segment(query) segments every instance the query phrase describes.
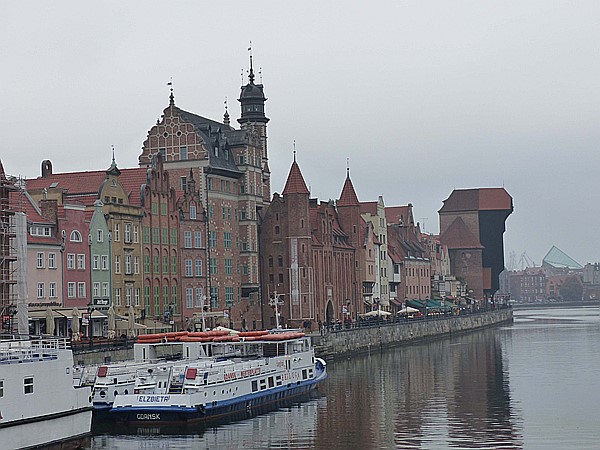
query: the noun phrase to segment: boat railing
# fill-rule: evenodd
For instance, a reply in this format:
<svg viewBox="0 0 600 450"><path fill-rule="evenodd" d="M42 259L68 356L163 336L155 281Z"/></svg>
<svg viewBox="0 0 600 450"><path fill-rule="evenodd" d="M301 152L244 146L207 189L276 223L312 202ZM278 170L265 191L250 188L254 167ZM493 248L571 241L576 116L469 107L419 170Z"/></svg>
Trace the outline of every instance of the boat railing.
<svg viewBox="0 0 600 450"><path fill-rule="evenodd" d="M0 341L0 362L5 363L19 362L21 361L47 359L56 359L59 352L70 349L68 337L44 336L3 335Z"/></svg>

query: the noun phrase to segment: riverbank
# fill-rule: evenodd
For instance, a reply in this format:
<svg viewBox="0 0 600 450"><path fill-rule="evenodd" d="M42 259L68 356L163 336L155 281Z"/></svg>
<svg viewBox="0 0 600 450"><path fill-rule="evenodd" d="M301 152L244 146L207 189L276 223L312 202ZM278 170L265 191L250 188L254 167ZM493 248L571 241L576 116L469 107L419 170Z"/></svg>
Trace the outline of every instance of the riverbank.
<svg viewBox="0 0 600 450"><path fill-rule="evenodd" d="M329 361L382 348L408 344L420 340L433 339L457 333L466 332L512 321L512 308L503 308L494 310L455 316L428 317L428 319L413 319L405 321L390 322L386 321L376 322L369 326L362 326L355 328L332 330L311 333L317 356ZM113 341L112 344L95 342L93 347L85 346L74 346L74 360L77 365L90 365L121 361L133 360L133 341L125 342Z"/></svg>
<svg viewBox="0 0 600 450"><path fill-rule="evenodd" d="M527 303L513 303L512 307L516 309L545 308L559 308L570 307L593 306L600 306L600 300L588 300L586 301L560 302L549 302Z"/></svg>
<svg viewBox="0 0 600 450"><path fill-rule="evenodd" d="M317 356L323 358L328 361L347 357L352 355L388 347L408 344L415 341L437 338L457 333L462 333L513 321L513 313L512 308L502 308L473 314L397 322L386 323L382 322L374 326L329 331L322 334L313 336Z"/></svg>

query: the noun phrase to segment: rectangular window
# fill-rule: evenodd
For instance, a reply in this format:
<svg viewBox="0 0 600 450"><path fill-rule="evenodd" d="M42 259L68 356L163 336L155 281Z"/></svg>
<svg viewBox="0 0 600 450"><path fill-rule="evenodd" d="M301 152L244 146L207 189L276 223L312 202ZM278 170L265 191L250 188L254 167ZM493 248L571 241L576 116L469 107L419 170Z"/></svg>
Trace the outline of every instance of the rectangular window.
<svg viewBox="0 0 600 450"><path fill-rule="evenodd" d="M108 270L108 255L102 255L101 258L102 270Z"/></svg>
<svg viewBox="0 0 600 450"><path fill-rule="evenodd" d="M115 255L115 262L114 260L115 268L115 273L121 273L121 262L120 255Z"/></svg>
<svg viewBox="0 0 600 450"><path fill-rule="evenodd" d="M196 206L194 205L190 205L190 218L191 220L195 220L197 217L197 213Z"/></svg>
<svg viewBox="0 0 600 450"><path fill-rule="evenodd" d="M191 277L193 276L192 259L186 259L185 262L185 276L187 277Z"/></svg>
<svg viewBox="0 0 600 450"><path fill-rule="evenodd" d="M167 216L167 208L168 206L166 202L162 202L160 205L161 212L161 216Z"/></svg>
<svg viewBox="0 0 600 450"><path fill-rule="evenodd" d="M81 270L85 270L85 254L78 254L77 257L77 268Z"/></svg>
<svg viewBox="0 0 600 450"><path fill-rule="evenodd" d="M218 287L211 287L211 308L214 310L218 308Z"/></svg>
<svg viewBox="0 0 600 450"><path fill-rule="evenodd" d="M32 377L26 377L23 384L24 388L24 394L32 394L34 391L34 378Z"/></svg>
<svg viewBox="0 0 600 450"><path fill-rule="evenodd" d="M146 309L147 315L149 315L150 295L150 286L144 286L144 303L147 309L147 311Z"/></svg>
<svg viewBox="0 0 600 450"><path fill-rule="evenodd" d="M124 226L124 242L127 243L131 243L131 232L132 224L130 223L125 223Z"/></svg>
<svg viewBox="0 0 600 450"><path fill-rule="evenodd" d="M144 226L143 228L142 226L142 240L144 244L149 244L150 242L150 227L148 227Z"/></svg>
<svg viewBox="0 0 600 450"><path fill-rule="evenodd" d="M100 259L99 255L93 255L92 260L92 269L95 270L99 270L100 260Z"/></svg>
<svg viewBox="0 0 600 450"><path fill-rule="evenodd" d="M144 273L150 273L150 257L149 255L145 255L144 257L143 255L143 269Z"/></svg>
<svg viewBox="0 0 600 450"><path fill-rule="evenodd" d="M37 298L44 298L44 283L37 283Z"/></svg>
<svg viewBox="0 0 600 450"><path fill-rule="evenodd" d="M160 229L156 227L153 227L152 230L152 243L155 244L160 244Z"/></svg>
<svg viewBox="0 0 600 450"><path fill-rule="evenodd" d="M132 303L131 304L132 296L132 287L127 287L125 288L126 300L126 306L130 306Z"/></svg>
<svg viewBox="0 0 600 450"><path fill-rule="evenodd" d="M48 256L48 268L51 269L55 269L56 267L56 253L49 253Z"/></svg>
<svg viewBox="0 0 600 450"><path fill-rule="evenodd" d="M222 218L225 222L227 216L226 209L225 207L222 207Z"/></svg>
<svg viewBox="0 0 600 450"><path fill-rule="evenodd" d="M92 294L94 298L95 298L99 297L100 287L100 283L98 282L94 282L93 285L93 294Z"/></svg>
<svg viewBox="0 0 600 450"><path fill-rule="evenodd" d="M4 396L4 380L0 379L0 398L3 398Z"/></svg>
<svg viewBox="0 0 600 450"><path fill-rule="evenodd" d="M138 225L133 225L133 242L135 243L139 243L139 229Z"/></svg>
<svg viewBox="0 0 600 450"><path fill-rule="evenodd" d="M216 248L217 244L217 238L216 231L209 231L209 247L212 248Z"/></svg>
<svg viewBox="0 0 600 450"><path fill-rule="evenodd" d="M202 277L202 260L200 259L196 259L195 262L195 276L198 277Z"/></svg>
<svg viewBox="0 0 600 450"><path fill-rule="evenodd" d="M67 269L72 270L76 269L75 268L75 254L67 254Z"/></svg>
<svg viewBox="0 0 600 450"><path fill-rule="evenodd" d="M216 275L217 273L217 262L216 258L210 258L209 263L209 273L212 275Z"/></svg>
<svg viewBox="0 0 600 450"><path fill-rule="evenodd" d="M184 231L184 248L192 248L192 232L190 231Z"/></svg>
<svg viewBox="0 0 600 450"><path fill-rule="evenodd" d="M161 242L164 246L165 245L169 244L169 230L168 228L165 228L161 229L161 238L162 236Z"/></svg>
<svg viewBox="0 0 600 450"><path fill-rule="evenodd" d="M125 255L125 274L129 274L128 275L132 274L132 256L128 254L129 255Z"/></svg>
<svg viewBox="0 0 600 450"><path fill-rule="evenodd" d="M151 214L154 215L158 215L158 203L156 202L152 202L151 205Z"/></svg>
<svg viewBox="0 0 600 450"><path fill-rule="evenodd" d="M42 252L37 252L37 268L44 268L44 253Z"/></svg>
<svg viewBox="0 0 600 450"><path fill-rule="evenodd" d="M228 275L232 275L232 259L230 258L225 258L224 260L225 274Z"/></svg>
<svg viewBox="0 0 600 450"><path fill-rule="evenodd" d="M168 305L169 301L169 288L168 286L164 286L163 289L163 302L165 306Z"/></svg>
<svg viewBox="0 0 600 450"><path fill-rule="evenodd" d="M224 248L231 248L232 244L232 233L230 232L224 232Z"/></svg>
<svg viewBox="0 0 600 450"><path fill-rule="evenodd" d="M52 298L57 298L57 283L55 282L50 282L49 285L49 297Z"/></svg>
<svg viewBox="0 0 600 450"><path fill-rule="evenodd" d="M158 255L154 255L156 256L153 256L153 272L156 273L160 273L160 259Z"/></svg>
<svg viewBox="0 0 600 450"><path fill-rule="evenodd" d="M201 248L202 244L202 235L201 231L195 231L194 234L194 247L197 248Z"/></svg>
<svg viewBox="0 0 600 450"><path fill-rule="evenodd" d="M194 292L193 288L186 288L186 308L191 309L189 308L193 308L193 301L194 297L193 296Z"/></svg>
<svg viewBox="0 0 600 450"><path fill-rule="evenodd" d="M230 307L234 305L234 288L232 287L225 287L225 296L226 306Z"/></svg>
<svg viewBox="0 0 600 450"><path fill-rule="evenodd" d="M169 261L168 256L164 255L162 257L162 271L164 274L168 274L169 272Z"/></svg>
<svg viewBox="0 0 600 450"><path fill-rule="evenodd" d="M172 256L171 259L171 273L173 274L177 274L177 258L176 256Z"/></svg>
<svg viewBox="0 0 600 450"><path fill-rule="evenodd" d="M79 282L77 283L78 293L78 298L85 298L86 296L86 283L84 282Z"/></svg>
<svg viewBox="0 0 600 450"><path fill-rule="evenodd" d="M119 242L120 240L120 225L119 223L115 223L113 227L113 238L115 242Z"/></svg>
<svg viewBox="0 0 600 450"><path fill-rule="evenodd" d="M68 282L68 297L71 298L75 298L76 294L76 283L74 282Z"/></svg>
<svg viewBox="0 0 600 450"><path fill-rule="evenodd" d="M103 231L102 229L98 229L97 232L97 242L103 242Z"/></svg>
<svg viewBox="0 0 600 450"><path fill-rule="evenodd" d="M177 314L179 301L178 300L178 294L177 287L178 286L174 285L172 287L172 303L174 306L174 313Z"/></svg>
<svg viewBox="0 0 600 450"><path fill-rule="evenodd" d="M181 146L179 150L179 159L182 160L187 160L188 158L188 151L187 147L183 146Z"/></svg>
<svg viewBox="0 0 600 450"><path fill-rule="evenodd" d="M134 256L133 263L134 261L134 274L139 274L139 256Z"/></svg>
<svg viewBox="0 0 600 450"><path fill-rule="evenodd" d="M116 306L121 306L121 288L115 288L114 298Z"/></svg>
<svg viewBox="0 0 600 450"><path fill-rule="evenodd" d="M170 241L171 245L172 245L176 246L178 242L178 235L179 229L177 228L171 228L171 232L170 235L171 239Z"/></svg>
<svg viewBox="0 0 600 450"><path fill-rule="evenodd" d="M207 179L207 190L213 190L213 179L209 177Z"/></svg>
<svg viewBox="0 0 600 450"><path fill-rule="evenodd" d="M187 191L187 179L185 176L181 176L183 177L180 177L181 190L185 192Z"/></svg>
<svg viewBox="0 0 600 450"><path fill-rule="evenodd" d="M135 288L134 293L134 301L135 306L140 306L140 288Z"/></svg>
<svg viewBox="0 0 600 450"><path fill-rule="evenodd" d="M108 297L109 283L107 282L103 282L102 285L102 296L103 298L107 298Z"/></svg>

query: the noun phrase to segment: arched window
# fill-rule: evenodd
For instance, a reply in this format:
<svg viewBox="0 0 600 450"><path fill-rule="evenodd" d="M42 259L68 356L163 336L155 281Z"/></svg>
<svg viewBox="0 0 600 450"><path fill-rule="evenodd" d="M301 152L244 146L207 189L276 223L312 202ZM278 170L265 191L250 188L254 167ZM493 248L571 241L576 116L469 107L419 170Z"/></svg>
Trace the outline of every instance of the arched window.
<svg viewBox="0 0 600 450"><path fill-rule="evenodd" d="M73 230L70 235L70 241L73 242L82 242L82 236L80 232L76 230Z"/></svg>

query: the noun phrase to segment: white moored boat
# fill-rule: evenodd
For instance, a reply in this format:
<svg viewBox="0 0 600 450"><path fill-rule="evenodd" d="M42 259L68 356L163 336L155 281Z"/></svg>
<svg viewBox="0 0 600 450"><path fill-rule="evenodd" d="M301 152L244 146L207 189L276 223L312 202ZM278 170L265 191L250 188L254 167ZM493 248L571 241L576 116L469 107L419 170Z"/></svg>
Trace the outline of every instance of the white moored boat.
<svg viewBox="0 0 600 450"><path fill-rule="evenodd" d="M139 370L136 376L136 385L132 394L117 396L107 416L114 421L150 425L160 423L187 423L251 410L267 404L274 403L310 392L327 376L325 362L315 356L309 337L300 332L285 330L274 332L251 332L212 338L210 344L210 358L177 362L165 370L155 371Z"/></svg>
<svg viewBox="0 0 600 450"><path fill-rule="evenodd" d="M92 414L91 396L90 387L74 387L72 382L73 356L67 338L55 337L29 337L8 336L0 338L0 447L7 449L42 448L75 448L84 444L90 435Z"/></svg>

